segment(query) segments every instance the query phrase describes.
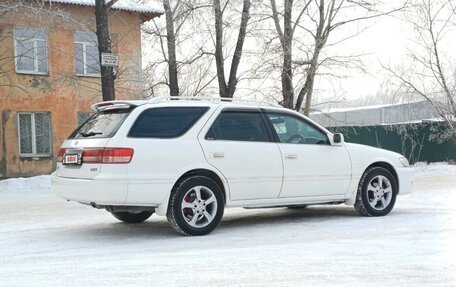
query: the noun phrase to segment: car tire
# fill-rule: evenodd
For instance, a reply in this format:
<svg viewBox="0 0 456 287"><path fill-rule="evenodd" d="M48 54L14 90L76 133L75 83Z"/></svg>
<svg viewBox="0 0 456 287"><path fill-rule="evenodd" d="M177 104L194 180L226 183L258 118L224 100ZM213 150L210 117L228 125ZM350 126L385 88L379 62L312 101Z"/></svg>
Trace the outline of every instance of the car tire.
<svg viewBox="0 0 456 287"><path fill-rule="evenodd" d="M380 167L371 167L365 171L360 181L357 193L357 195L354 207L362 216L384 216L390 213L394 206L396 200L398 189L397 183L394 177L387 169Z"/></svg>
<svg viewBox="0 0 456 287"><path fill-rule="evenodd" d="M151 211L142 211L140 212L110 212L114 217L121 221L125 223L132 223L132 224L144 222L146 220L155 212Z"/></svg>
<svg viewBox="0 0 456 287"><path fill-rule="evenodd" d="M203 176L192 176L182 180L173 190L170 197L167 214L167 218L171 226L178 232L185 235L190 235L194 236L205 235L217 228L223 216L224 210L224 200L223 193L220 186L210 178Z"/></svg>

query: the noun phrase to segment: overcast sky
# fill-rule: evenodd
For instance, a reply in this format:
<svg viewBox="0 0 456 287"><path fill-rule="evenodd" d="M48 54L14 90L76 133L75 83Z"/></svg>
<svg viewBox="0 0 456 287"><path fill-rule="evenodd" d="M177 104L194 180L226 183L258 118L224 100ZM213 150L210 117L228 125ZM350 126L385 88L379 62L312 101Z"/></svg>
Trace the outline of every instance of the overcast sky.
<svg viewBox="0 0 456 287"><path fill-rule="evenodd" d="M403 63L408 61L407 54L412 42L411 41L414 37L412 28L405 22L393 17L385 17L379 19L366 30L356 37L349 40L339 47L344 53L365 54L362 58L367 73L357 70L352 70L347 78L337 79L332 79L334 88L341 87L342 93L346 93L347 99L351 99L362 98L375 95L383 88L382 85L389 77L382 67L382 65L399 66ZM324 83L320 80L320 85L330 85L327 81Z"/></svg>

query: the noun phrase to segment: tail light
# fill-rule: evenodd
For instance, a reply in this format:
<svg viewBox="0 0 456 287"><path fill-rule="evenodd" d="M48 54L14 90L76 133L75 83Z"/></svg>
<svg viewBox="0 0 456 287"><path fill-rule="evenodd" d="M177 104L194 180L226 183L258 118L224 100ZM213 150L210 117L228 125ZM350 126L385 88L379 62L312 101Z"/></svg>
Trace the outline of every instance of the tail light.
<svg viewBox="0 0 456 287"><path fill-rule="evenodd" d="M99 148L97 149L84 149L83 151L82 158L82 162L85 163L101 163L103 158L103 153L104 149L103 148Z"/></svg>
<svg viewBox="0 0 456 287"><path fill-rule="evenodd" d="M133 156L133 149L129 148L115 148L93 149L83 149L82 160L83 163L91 163L114 164L118 164L129 163Z"/></svg>
<svg viewBox="0 0 456 287"><path fill-rule="evenodd" d="M133 154L133 149L127 148L107 148L103 150L102 164L103 163L128 163L131 161Z"/></svg>
<svg viewBox="0 0 456 287"><path fill-rule="evenodd" d="M65 154L66 150L66 148L60 148L60 149L57 156L57 162L63 162L63 158Z"/></svg>
<svg viewBox="0 0 456 287"><path fill-rule="evenodd" d="M130 148L84 148L82 154L82 163L112 164L125 164L131 161L133 156L134 150ZM65 154L68 149L62 147L59 151L57 159L58 162L63 162L63 158Z"/></svg>

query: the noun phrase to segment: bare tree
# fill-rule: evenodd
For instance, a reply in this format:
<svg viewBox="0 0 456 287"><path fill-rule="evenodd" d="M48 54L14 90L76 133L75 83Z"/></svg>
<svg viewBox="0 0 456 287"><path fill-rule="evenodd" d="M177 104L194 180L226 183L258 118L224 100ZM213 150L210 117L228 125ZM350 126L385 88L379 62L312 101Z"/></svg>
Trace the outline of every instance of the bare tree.
<svg viewBox="0 0 456 287"><path fill-rule="evenodd" d="M213 53L209 52L205 47L209 41L199 41L195 39L210 39L209 34L205 28L207 26L205 16L208 13L207 8L212 8L212 3L195 0L163 0L166 19L165 24L159 19L152 19L152 25L146 25L143 29L147 38L144 42L148 42L148 48L152 50L154 60L150 62L146 68L145 74L150 84L148 88L150 96L155 96L156 93L163 94L163 87L168 88L170 96L178 96L182 94L189 95L200 95L210 84L215 78L208 67L212 65L212 59Z"/></svg>
<svg viewBox="0 0 456 287"><path fill-rule="evenodd" d="M292 45L294 33L301 17L313 0L307 0L301 11L300 15L294 24L292 22L292 16L293 0L284 0L283 25L283 30L280 24L279 14L275 0L270 0L271 3L272 15L282 51L283 62L281 71L282 91L283 97L282 106L289 108L293 108L294 96L293 78L292 57Z"/></svg>
<svg viewBox="0 0 456 287"><path fill-rule="evenodd" d="M405 4L393 9L386 11L381 11L376 8L376 0L359 1L339 0L310 0L299 3L298 16L293 17L292 14L296 5L293 0L283 0L283 12L277 8L275 0L270 0L270 6L277 36L280 42L283 61L281 74L282 86L283 105L288 108L293 108L300 111L305 99L304 114L309 115L311 106L315 80L318 70L325 62L336 61L340 61L336 56L321 58L323 49L327 46L329 37L346 25L391 14L404 8ZM305 55L299 60L294 60L292 56L293 45L293 41L298 39L295 33L299 30L302 31L306 37L310 37L311 43L305 43L299 38L299 46L305 46ZM297 68L303 68L304 75L304 81L295 100L295 87L293 77ZM283 29L280 24L280 17L283 17ZM344 38L344 40L352 38L357 34ZM332 46L337 43L331 43Z"/></svg>
<svg viewBox="0 0 456 287"><path fill-rule="evenodd" d="M115 87L114 83L116 78L113 67L103 66L102 63L102 53L112 53L111 37L109 31L109 12L112 7L119 0L111 0L107 2L104 0L95 0L96 31L98 41L98 45L100 64L101 79L102 89L102 93L103 101L115 100Z"/></svg>
<svg viewBox="0 0 456 287"><path fill-rule="evenodd" d="M456 24L454 20L456 17L456 0L416 0L413 4L413 8L405 13L406 20L411 23L416 34L415 42L416 46L409 52L410 63L402 70L389 67L385 67L392 75L399 79L403 86L403 92L413 96L418 96L430 103L448 127L448 132L445 137L456 141L456 63L452 47L448 50L445 50L445 40L456 36Z"/></svg>
<svg viewBox="0 0 456 287"><path fill-rule="evenodd" d="M176 44L174 22L174 14L171 8L169 0L164 0L163 3L166 18L166 22L168 57L168 64L169 82L170 96L174 97L179 96L178 75L177 63L176 54ZM181 3L178 1L175 8Z"/></svg>
<svg viewBox="0 0 456 287"><path fill-rule="evenodd" d="M225 97L232 98L234 94L238 80L237 77L237 72L241 59L244 41L246 36L247 26L250 16L250 7L251 5L250 0L244 0L243 3L242 13L236 45L231 64L228 81L226 83L224 63L225 59L223 55L223 33L224 29L223 20L223 12L220 4L220 0L214 0L215 28L216 41L215 46L215 53L217 72L217 77L219 85L219 93L221 97Z"/></svg>

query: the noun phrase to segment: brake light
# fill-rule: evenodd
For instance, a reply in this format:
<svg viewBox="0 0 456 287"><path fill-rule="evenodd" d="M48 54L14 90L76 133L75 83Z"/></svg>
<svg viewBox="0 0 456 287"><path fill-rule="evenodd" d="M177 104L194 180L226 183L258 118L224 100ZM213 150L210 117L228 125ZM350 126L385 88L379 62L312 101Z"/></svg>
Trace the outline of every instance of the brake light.
<svg viewBox="0 0 456 287"><path fill-rule="evenodd" d="M57 162L63 162L63 158L66 151L66 148L60 148L60 149L57 156Z"/></svg>
<svg viewBox="0 0 456 287"><path fill-rule="evenodd" d="M131 161L133 154L133 149L127 148L108 148L104 149L103 154L102 163L128 163Z"/></svg>
<svg viewBox="0 0 456 287"><path fill-rule="evenodd" d="M83 163L100 163L102 162L103 154L103 150L105 149L99 148L97 149L85 149L83 150L82 159Z"/></svg>
<svg viewBox="0 0 456 287"><path fill-rule="evenodd" d="M118 164L129 163L133 156L133 149L127 148L112 148L96 149L92 149L88 148L83 150L82 159L82 163Z"/></svg>

